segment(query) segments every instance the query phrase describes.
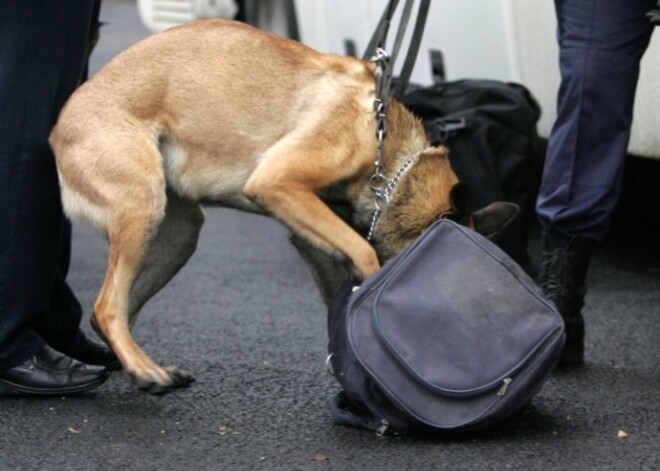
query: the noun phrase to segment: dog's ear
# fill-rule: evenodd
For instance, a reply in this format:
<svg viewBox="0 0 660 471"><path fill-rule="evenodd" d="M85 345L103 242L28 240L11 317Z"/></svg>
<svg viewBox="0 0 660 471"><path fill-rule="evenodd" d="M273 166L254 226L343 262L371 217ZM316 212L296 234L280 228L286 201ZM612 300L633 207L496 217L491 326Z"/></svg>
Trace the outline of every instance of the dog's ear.
<svg viewBox="0 0 660 471"><path fill-rule="evenodd" d="M507 202L495 202L473 213L471 224L475 231L491 239L500 233L516 218L520 211L519 206L513 203Z"/></svg>
<svg viewBox="0 0 660 471"><path fill-rule="evenodd" d="M457 183L452 189L449 196L452 213L449 217L456 222L469 227L473 229L477 232L491 239L495 237L499 234L516 218L520 211L519 206L513 203L505 202L495 202L477 211L473 211L473 202L472 193L465 184Z"/></svg>

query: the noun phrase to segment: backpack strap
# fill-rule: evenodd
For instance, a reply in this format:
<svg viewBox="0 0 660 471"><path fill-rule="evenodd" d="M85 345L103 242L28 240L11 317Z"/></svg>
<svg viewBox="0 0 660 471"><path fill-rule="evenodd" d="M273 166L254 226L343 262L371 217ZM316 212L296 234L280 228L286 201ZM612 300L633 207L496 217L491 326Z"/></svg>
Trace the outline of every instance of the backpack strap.
<svg viewBox="0 0 660 471"><path fill-rule="evenodd" d="M475 125L467 117L446 116L448 117L440 117L430 121L422 122L431 145L437 145L443 144L450 145L452 138L469 129ZM521 154L528 152L533 142L531 138L523 134L494 123L487 125L494 131L489 134L490 142L496 150L506 145Z"/></svg>

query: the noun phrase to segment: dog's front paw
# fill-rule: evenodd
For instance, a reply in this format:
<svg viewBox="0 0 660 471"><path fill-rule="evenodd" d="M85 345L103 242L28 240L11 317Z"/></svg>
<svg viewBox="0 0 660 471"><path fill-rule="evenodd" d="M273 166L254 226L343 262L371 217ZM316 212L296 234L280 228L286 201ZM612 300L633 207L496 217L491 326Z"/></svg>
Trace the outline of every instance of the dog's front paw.
<svg viewBox="0 0 660 471"><path fill-rule="evenodd" d="M380 264L377 256L375 251L369 246L369 250L365 251L360 258L356 258L354 261L354 266L355 274L358 278L362 279L366 278L374 273L380 269Z"/></svg>
<svg viewBox="0 0 660 471"><path fill-rule="evenodd" d="M161 395L169 392L175 389L187 387L194 381L194 377L188 372L173 366L169 366L161 369L154 374L149 374L146 376L142 376L132 373L130 375L133 382L137 385L138 389L153 395Z"/></svg>

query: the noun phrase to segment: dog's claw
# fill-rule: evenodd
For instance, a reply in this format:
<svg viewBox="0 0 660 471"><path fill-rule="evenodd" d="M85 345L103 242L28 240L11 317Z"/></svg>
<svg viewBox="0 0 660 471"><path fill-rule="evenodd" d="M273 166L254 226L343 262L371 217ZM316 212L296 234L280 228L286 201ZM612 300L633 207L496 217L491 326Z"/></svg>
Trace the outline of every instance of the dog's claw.
<svg viewBox="0 0 660 471"><path fill-rule="evenodd" d="M190 373L173 366L163 367L163 370L166 374L167 380L163 382L158 381L154 379L146 379L133 374L130 375L133 381L137 386L139 390L154 395L160 395L165 394L175 389L179 388L188 387L195 379Z"/></svg>
<svg viewBox="0 0 660 471"><path fill-rule="evenodd" d="M196 380L189 372L185 371L173 366L170 366L163 368L168 372L176 387L187 387Z"/></svg>

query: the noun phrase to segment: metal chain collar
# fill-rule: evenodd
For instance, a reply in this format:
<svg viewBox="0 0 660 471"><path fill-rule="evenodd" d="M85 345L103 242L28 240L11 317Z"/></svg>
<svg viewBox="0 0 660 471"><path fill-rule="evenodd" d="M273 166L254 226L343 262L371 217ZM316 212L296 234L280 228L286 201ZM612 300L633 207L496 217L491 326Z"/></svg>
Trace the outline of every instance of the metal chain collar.
<svg viewBox="0 0 660 471"><path fill-rule="evenodd" d="M377 154L375 164L374 174L370 177L369 182L371 188L375 194L375 208L367 238L368 242L372 241L377 222L382 212L389 202L392 192L405 172L409 169L419 155L420 151L408 157L389 181L384 173L385 169L383 159L384 140L387 134L387 112L391 75L391 67L389 67L390 57L383 48L377 48L375 55L371 58L371 62L375 63L376 67L375 73L376 77L376 90L374 102L374 111L376 119Z"/></svg>
<svg viewBox="0 0 660 471"><path fill-rule="evenodd" d="M413 164L421 152L417 152L407 158L390 180L382 188L375 190L376 199L375 200L375 209L370 226L367 240L371 242L377 222L386 205L389 204L391 195L402 177L405 173Z"/></svg>

